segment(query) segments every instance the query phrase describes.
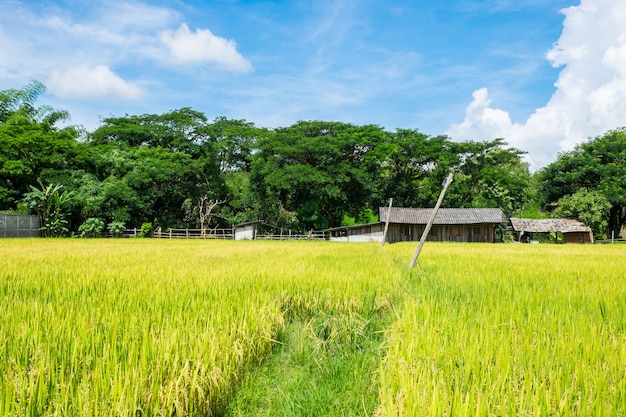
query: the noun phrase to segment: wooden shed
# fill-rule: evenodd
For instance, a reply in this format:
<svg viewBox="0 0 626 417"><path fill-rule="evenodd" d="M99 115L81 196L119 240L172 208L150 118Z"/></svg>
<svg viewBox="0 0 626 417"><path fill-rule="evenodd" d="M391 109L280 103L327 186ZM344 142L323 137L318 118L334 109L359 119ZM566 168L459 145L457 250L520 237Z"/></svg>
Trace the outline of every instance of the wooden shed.
<svg viewBox="0 0 626 417"><path fill-rule="evenodd" d="M377 222L373 223L358 225L337 227L323 230L324 234L332 241L343 242L378 242L382 243L384 230L384 222Z"/></svg>
<svg viewBox="0 0 626 417"><path fill-rule="evenodd" d="M238 224L233 226L233 232L234 240L255 240L257 233L257 229L259 225L263 224L263 221L254 221L245 223Z"/></svg>
<svg viewBox="0 0 626 417"><path fill-rule="evenodd" d="M555 233L560 232L563 237L563 243L594 243L593 234L590 228L583 223L572 219L538 219L516 218L511 218L509 223L513 230L518 233L518 239L523 241L525 237L531 238L532 233Z"/></svg>
<svg viewBox="0 0 626 417"><path fill-rule="evenodd" d="M483 242L496 242L495 227L507 223L507 218L499 208L440 208L438 212L428 237L428 241ZM433 208L396 208L392 207L389 218L389 226L386 238L386 242L392 243L404 241L419 241L432 213ZM382 242L385 223L389 207L380 207L379 212L380 222L361 225L339 227L325 230L330 240L337 241L360 242Z"/></svg>
<svg viewBox="0 0 626 417"><path fill-rule="evenodd" d="M432 227L428 236L428 241L477 242L497 242L495 233L496 227L506 223L507 219L503 212L498 208L439 208ZM389 226L386 241L390 243L404 241L419 241L424 230L431 216L433 208L400 208L392 207L389 217ZM379 219L386 220L389 207L380 207L379 212Z"/></svg>

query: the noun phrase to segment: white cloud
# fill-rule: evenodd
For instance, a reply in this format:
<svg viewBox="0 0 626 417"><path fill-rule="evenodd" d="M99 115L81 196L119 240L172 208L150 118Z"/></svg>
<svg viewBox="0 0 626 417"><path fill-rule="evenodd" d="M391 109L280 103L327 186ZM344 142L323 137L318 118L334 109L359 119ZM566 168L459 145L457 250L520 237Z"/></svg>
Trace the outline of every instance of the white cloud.
<svg viewBox="0 0 626 417"><path fill-rule="evenodd" d="M183 24L175 31L170 30L161 32L160 37L161 42L169 49L170 56L174 64L184 65L189 64L199 64L207 62L215 64L219 67L228 70L240 72L248 72L252 70L252 66L236 49L236 43L232 40L225 39L217 36L207 29L197 29L193 34L185 23Z"/></svg>
<svg viewBox="0 0 626 417"><path fill-rule="evenodd" d="M91 66L84 64L69 69L65 71L54 70L51 76L46 83L49 91L59 97L64 98L93 99L91 98L115 98L127 100L137 99L141 97L145 94L144 90L132 83L127 82L104 65Z"/></svg>
<svg viewBox="0 0 626 417"><path fill-rule="evenodd" d="M453 124L446 133L456 139L487 140L502 136L512 145L529 152L528 158L534 169L539 168L553 161L557 152L571 149L575 144L626 124L626 13L626 3L612 0L581 0L581 4L564 10L565 17L562 35L545 57L556 67L564 66L555 84L556 91L545 106L538 109L523 123L512 123L508 112L491 107L486 87L473 93L473 100L467 108L464 120L459 124Z"/></svg>

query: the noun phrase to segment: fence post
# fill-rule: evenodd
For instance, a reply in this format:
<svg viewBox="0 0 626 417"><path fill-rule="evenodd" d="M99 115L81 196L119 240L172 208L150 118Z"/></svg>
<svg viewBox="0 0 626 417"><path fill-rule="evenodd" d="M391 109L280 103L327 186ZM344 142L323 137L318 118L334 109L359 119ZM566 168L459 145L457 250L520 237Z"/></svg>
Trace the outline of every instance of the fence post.
<svg viewBox="0 0 626 417"><path fill-rule="evenodd" d="M390 198L389 201L389 205L386 218L383 235L382 243L381 247L385 245L386 237L388 230L388 229L390 218L393 199L394 198Z"/></svg>
<svg viewBox="0 0 626 417"><path fill-rule="evenodd" d="M451 172L446 179L443 185L443 188L434 209L433 210L429 221L423 233L418 246L409 265L409 270L411 270L414 266L425 242L431 227L434 222L437 212L442 202L448 188L451 183L452 183L454 174Z"/></svg>

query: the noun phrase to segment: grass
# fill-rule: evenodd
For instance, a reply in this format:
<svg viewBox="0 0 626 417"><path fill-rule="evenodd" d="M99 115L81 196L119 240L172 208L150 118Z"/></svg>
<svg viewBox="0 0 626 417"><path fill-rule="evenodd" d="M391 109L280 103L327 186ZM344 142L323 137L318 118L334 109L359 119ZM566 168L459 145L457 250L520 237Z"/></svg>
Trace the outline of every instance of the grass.
<svg viewBox="0 0 626 417"><path fill-rule="evenodd" d="M252 415L381 416L534 415L626 415L626 260L621 246L448 244L427 243L413 272L406 271L415 243L387 245L316 242L245 242L125 240L79 240L0 239L0 416Z"/></svg>
<svg viewBox="0 0 626 417"><path fill-rule="evenodd" d="M475 245L431 245L416 274L419 284L415 299L409 300L389 332L385 343L386 355L380 370L381 399L380 416L411 415L506 415L510 416L553 415L624 415L626 409L626 326L626 263L621 246L503 245L486 247Z"/></svg>
<svg viewBox="0 0 626 417"><path fill-rule="evenodd" d="M0 415L215 415L221 413L245 374L272 353L287 322L299 317L314 317L320 312L332 316L367 316L389 308L403 280L402 274L389 268L385 259L377 255L377 247L364 246L346 251L346 246L309 242L294 243L125 240L5 240L0 242L0 299L4 307L0 316Z"/></svg>

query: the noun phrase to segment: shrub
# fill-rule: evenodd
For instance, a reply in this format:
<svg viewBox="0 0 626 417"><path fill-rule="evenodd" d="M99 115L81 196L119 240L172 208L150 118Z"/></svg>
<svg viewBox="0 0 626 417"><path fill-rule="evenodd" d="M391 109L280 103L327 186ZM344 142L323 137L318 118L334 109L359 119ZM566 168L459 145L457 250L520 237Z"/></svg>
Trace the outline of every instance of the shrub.
<svg viewBox="0 0 626 417"><path fill-rule="evenodd" d="M141 236L144 237L150 237L152 234L153 229L152 224L153 223L147 222L146 222L142 224L141 229Z"/></svg>
<svg viewBox="0 0 626 417"><path fill-rule="evenodd" d="M105 222L100 218L88 218L78 229L79 235L82 237L97 237L101 236L104 230L105 226Z"/></svg>
<svg viewBox="0 0 626 417"><path fill-rule="evenodd" d="M120 221L114 221L110 223L107 226L109 233L115 237L122 237L124 232L126 228L125 223Z"/></svg>

